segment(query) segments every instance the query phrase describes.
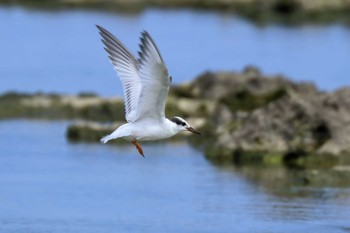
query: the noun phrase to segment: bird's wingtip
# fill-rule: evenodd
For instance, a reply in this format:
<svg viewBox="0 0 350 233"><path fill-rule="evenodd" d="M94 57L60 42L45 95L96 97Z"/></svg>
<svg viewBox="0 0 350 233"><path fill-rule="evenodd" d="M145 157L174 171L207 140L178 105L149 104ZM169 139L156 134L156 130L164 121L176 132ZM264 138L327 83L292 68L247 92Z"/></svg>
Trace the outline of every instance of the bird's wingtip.
<svg viewBox="0 0 350 233"><path fill-rule="evenodd" d="M150 36L147 30L145 30L145 29L141 31L141 37L145 38L146 37L150 37Z"/></svg>
<svg viewBox="0 0 350 233"><path fill-rule="evenodd" d="M101 26L97 24L95 24L95 25L99 31L101 33L107 31L106 29Z"/></svg>
<svg viewBox="0 0 350 233"><path fill-rule="evenodd" d="M110 139L109 140L109 135L106 136L100 139L100 142L104 144L106 144Z"/></svg>

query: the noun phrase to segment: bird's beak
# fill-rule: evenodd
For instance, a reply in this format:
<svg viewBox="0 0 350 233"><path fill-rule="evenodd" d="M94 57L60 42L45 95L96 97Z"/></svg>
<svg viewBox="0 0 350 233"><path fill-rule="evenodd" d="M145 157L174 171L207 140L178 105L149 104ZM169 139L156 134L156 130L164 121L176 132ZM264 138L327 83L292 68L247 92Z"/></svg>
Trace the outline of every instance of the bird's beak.
<svg viewBox="0 0 350 233"><path fill-rule="evenodd" d="M192 127L188 127L187 130L188 131L192 132L193 133L198 135L202 135L202 134L193 128Z"/></svg>

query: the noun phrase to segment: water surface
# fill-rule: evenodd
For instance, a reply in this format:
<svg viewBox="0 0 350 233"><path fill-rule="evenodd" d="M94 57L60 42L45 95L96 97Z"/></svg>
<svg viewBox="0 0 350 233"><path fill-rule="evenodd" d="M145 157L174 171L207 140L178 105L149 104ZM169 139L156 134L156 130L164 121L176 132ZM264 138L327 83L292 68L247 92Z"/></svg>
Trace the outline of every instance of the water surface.
<svg viewBox="0 0 350 233"><path fill-rule="evenodd" d="M65 10L49 11L0 6L0 17L1 38L0 43L0 93L11 90L32 92L37 91L67 93L75 94L84 91L90 91L106 96L121 95L121 87L103 49L95 24L102 25L120 38L132 52L136 53L139 33L144 29L148 30L158 45L176 84L191 80L199 74L207 70L231 70L240 71L247 65L252 64L261 68L265 74L285 74L295 80L305 80L314 82L323 89L331 90L349 84L350 70L350 29L337 24L321 26L304 25L291 28L274 24L263 27L259 27L233 15L216 12L185 10L164 10L150 9L137 14L110 13L79 10Z"/></svg>
<svg viewBox="0 0 350 233"><path fill-rule="evenodd" d="M218 167L208 162L201 153L184 143L176 144L171 143L145 144L146 160L141 157L132 145L119 146L95 144L73 144L66 141L65 132L68 122L12 120L0 122L0 232L70 233L123 232L236 232L350 232L350 189L346 187L310 187L284 178L290 173L283 168L256 168ZM284 73L297 80L311 80L324 89L332 89L348 84L350 71L349 29L339 25L287 27L272 25L261 28L234 16L202 11L149 10L133 15L78 10L56 11L30 10L17 7L0 7L0 27L2 31L0 43L0 93L11 90L32 92L37 91L75 94L84 91L91 91L105 96L121 94L120 83L106 57L95 24L103 25L118 36L133 51L137 51L138 35L141 30L148 29L158 44L175 82L180 83L190 80L205 70L240 70L247 64L256 64L266 73Z"/></svg>
<svg viewBox="0 0 350 233"><path fill-rule="evenodd" d="M201 153L184 144L161 143L144 145L145 159L140 156L132 145L120 146L93 144L72 144L66 141L64 137L66 122L24 121L0 121L0 137L7 140L0 140L0 232L5 233L49 232L53 233L126 232L261 232L328 232L350 232L350 188L317 188L299 187L290 182L288 189L271 185L263 185L243 171L236 168L221 168L213 165L204 159ZM267 170L274 178L279 176L280 169Z"/></svg>

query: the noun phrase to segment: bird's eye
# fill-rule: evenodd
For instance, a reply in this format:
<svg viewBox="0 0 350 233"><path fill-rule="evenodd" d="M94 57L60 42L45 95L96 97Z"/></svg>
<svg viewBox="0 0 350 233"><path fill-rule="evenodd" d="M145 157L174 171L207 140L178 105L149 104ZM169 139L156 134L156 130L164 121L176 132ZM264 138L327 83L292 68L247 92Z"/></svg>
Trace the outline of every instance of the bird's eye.
<svg viewBox="0 0 350 233"><path fill-rule="evenodd" d="M184 126L186 125L183 121L181 125Z"/></svg>

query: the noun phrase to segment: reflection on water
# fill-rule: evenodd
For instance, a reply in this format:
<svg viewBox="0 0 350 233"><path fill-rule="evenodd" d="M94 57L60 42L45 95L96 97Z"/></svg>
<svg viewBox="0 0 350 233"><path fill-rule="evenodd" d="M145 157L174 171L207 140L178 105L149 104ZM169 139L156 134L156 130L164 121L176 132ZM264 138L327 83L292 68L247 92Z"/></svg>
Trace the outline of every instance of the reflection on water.
<svg viewBox="0 0 350 233"><path fill-rule="evenodd" d="M158 143L145 145L146 159L141 158L133 146L122 146L95 144L70 144L63 138L67 122L25 121L0 121L0 137L7 140L0 140L0 229L1 233L16 232L75 232L220 232L349 232L350 223L350 189L345 187L309 187L286 177L288 172L280 168L267 169L259 168L215 166L205 160L202 155L185 144Z"/></svg>
<svg viewBox="0 0 350 233"><path fill-rule="evenodd" d="M228 164L219 166L224 171L237 174L245 180L255 186L257 192L262 192L268 195L265 201L272 208L263 208L258 212L263 217L270 220L283 221L298 221L306 224L312 219L318 219L320 225L324 224L325 230L333 232L332 228L338 224L344 226L343 230L350 229L345 226L350 226L347 222L350 221L349 209L350 203L350 194L349 171L344 171L340 173L334 173L328 170L319 171L313 170L296 170L283 167L271 167L249 166L238 167ZM336 208L331 208L335 205L339 206ZM329 222L325 225L325 220ZM318 175L322 177L315 177Z"/></svg>
<svg viewBox="0 0 350 233"><path fill-rule="evenodd" d="M270 192L275 195L297 197L303 197L319 195L313 191L321 191L317 188L345 188L350 187L350 182L348 178L350 174L349 170L340 171L336 168L338 167L326 169L290 169L282 166L274 167L245 166L241 167L233 167L233 165L225 168L226 169L237 172L249 180L250 180L256 184L265 187Z"/></svg>
<svg viewBox="0 0 350 233"><path fill-rule="evenodd" d="M282 73L297 80L311 80L324 89L332 89L349 84L350 67L347 63L350 59L350 32L348 28L338 25L316 26L303 26L291 28L275 25L258 27L233 15L222 15L216 12L181 10L162 10L152 9L133 15L76 10L56 11L29 10L16 7L0 7L0 27L3 31L0 43L0 93L10 90L35 92L34 91L69 93L75 94L82 91L90 91L109 96L122 93L120 85L103 49L95 24L100 24L115 34L135 53L138 49L138 37L141 30L147 29L157 42L175 83L181 83L192 79L199 74L207 70L241 70L248 64L255 64L268 74Z"/></svg>

